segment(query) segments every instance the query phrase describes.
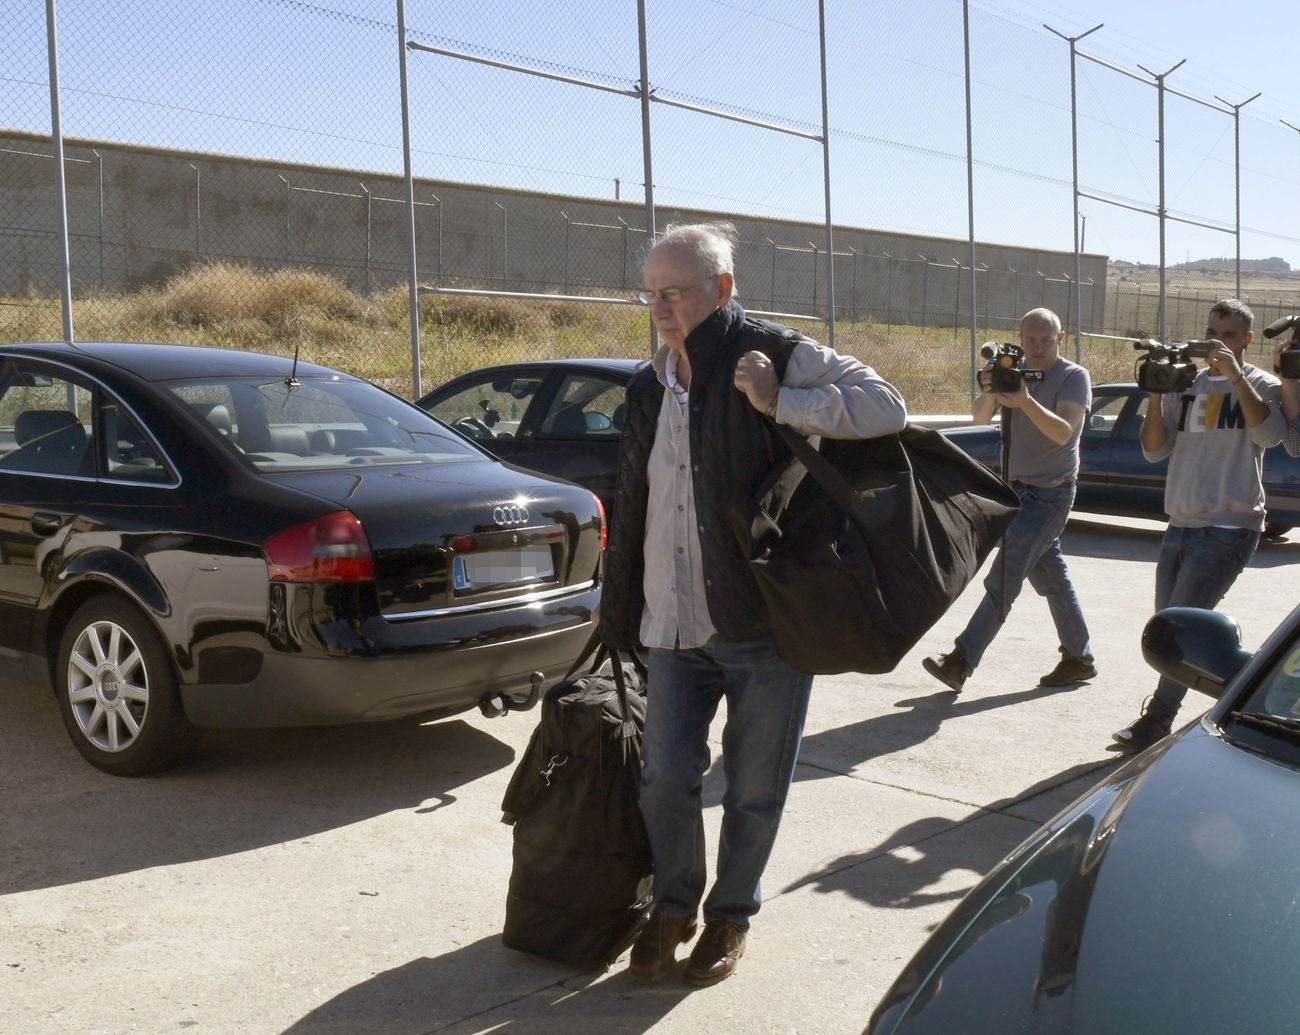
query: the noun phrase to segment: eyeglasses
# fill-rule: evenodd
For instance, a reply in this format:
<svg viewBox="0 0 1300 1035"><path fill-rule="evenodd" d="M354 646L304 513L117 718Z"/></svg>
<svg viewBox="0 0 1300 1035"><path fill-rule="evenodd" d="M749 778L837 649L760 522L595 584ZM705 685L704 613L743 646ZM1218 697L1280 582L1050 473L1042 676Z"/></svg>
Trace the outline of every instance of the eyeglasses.
<svg viewBox="0 0 1300 1035"><path fill-rule="evenodd" d="M656 291L644 288L639 291L637 297L644 304L651 305L660 300L670 304L674 304L680 302L686 293L696 287L712 280L719 274L714 274L690 285L677 287L669 287Z"/></svg>

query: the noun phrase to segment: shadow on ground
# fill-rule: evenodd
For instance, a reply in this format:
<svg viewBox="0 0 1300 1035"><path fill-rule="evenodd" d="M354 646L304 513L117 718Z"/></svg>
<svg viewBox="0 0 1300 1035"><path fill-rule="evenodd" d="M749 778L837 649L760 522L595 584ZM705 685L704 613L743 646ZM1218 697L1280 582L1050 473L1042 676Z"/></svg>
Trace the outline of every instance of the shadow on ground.
<svg viewBox="0 0 1300 1035"><path fill-rule="evenodd" d="M1038 782L1020 793L1000 799L958 820L933 815L908 823L878 844L835 858L815 871L781 889L783 894L809 886L822 893L844 893L872 906L891 909L909 909L960 899L966 890L934 890L955 870L984 874L1039 825L1030 821L1007 824L1001 837L986 829L978 836L961 836L963 829L999 816L1007 817L1013 809L1082 779L1097 783L1127 760L1114 758L1082 763Z"/></svg>
<svg viewBox="0 0 1300 1035"><path fill-rule="evenodd" d="M795 781L805 781L840 776L867 762L915 747L936 734L944 722L998 708L1011 706L1075 690L1075 684L1061 687L1037 686L1024 691L974 697L961 697L945 690L896 702L895 707L908 710L892 712L806 736L802 739ZM720 763L715 761L714 768L720 770Z"/></svg>
<svg viewBox="0 0 1300 1035"><path fill-rule="evenodd" d="M0 785L23 792L10 795L0 817L0 842L7 857L0 871L0 895L50 887L143 869L238 853L338 828L398 809L431 812L454 804L456 788L513 763L515 749L473 726L454 720L424 725L397 723L257 731L207 731L193 761L153 779L120 779L98 772L83 761L69 742L51 698L27 686L0 685L7 708L0 730Z"/></svg>
<svg viewBox="0 0 1300 1035"><path fill-rule="evenodd" d="M494 935L435 958L424 957L379 974L334 996L285 1030L296 1035L343 1034L375 1030L394 1033L465 1032L476 1031L525 1032L529 1035L571 1035L575 1032L596 1032L626 1035L648 1031L691 993L676 975L651 988L635 983L619 961L619 972L596 984L602 972L574 973L573 969L508 949Z"/></svg>

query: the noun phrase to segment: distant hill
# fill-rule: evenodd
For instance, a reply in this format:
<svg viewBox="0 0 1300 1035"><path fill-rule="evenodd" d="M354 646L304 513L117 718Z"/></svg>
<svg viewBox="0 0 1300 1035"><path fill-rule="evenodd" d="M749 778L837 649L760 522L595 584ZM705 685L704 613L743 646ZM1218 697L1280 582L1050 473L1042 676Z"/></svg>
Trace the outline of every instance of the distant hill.
<svg viewBox="0 0 1300 1035"><path fill-rule="evenodd" d="M1263 259L1241 259L1241 271L1288 274L1292 271L1289 263L1280 257L1271 257ZM1173 264L1170 268L1179 269L1204 270L1222 270L1235 269L1236 259L1229 257L1214 257Z"/></svg>

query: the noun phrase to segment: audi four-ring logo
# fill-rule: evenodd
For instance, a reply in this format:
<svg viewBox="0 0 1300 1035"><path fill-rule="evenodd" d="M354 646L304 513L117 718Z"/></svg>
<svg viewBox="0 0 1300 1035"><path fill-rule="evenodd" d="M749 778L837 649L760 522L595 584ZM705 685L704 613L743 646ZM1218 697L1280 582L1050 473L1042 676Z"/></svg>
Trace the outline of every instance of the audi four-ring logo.
<svg viewBox="0 0 1300 1035"><path fill-rule="evenodd" d="M494 507L492 514L494 522L499 525L510 525L527 523L529 516L529 512L525 506L510 504L512 505L502 505Z"/></svg>

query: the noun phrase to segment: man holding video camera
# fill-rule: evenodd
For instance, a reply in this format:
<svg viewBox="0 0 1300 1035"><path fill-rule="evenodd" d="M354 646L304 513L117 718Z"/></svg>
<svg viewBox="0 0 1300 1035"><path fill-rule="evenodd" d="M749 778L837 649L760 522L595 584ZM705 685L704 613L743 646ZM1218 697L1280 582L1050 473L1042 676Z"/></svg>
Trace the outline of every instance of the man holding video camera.
<svg viewBox="0 0 1300 1035"><path fill-rule="evenodd" d="M1265 329L1265 336L1281 338L1284 332L1291 332L1293 337L1283 339L1274 346L1273 357L1273 371L1281 379L1280 402L1286 425L1283 441L1286 451L1292 456L1300 456L1300 316L1292 315L1281 318Z"/></svg>
<svg viewBox="0 0 1300 1035"><path fill-rule="evenodd" d="M1006 532L998 556L985 580L985 595L950 652L923 659L924 669L957 693L981 661L1026 580L1048 603L1060 643L1059 663L1039 680L1042 686L1064 686L1094 678L1097 673L1089 642L1088 630L1059 543L1074 500L1082 425L1091 402L1090 376L1084 368L1059 356L1059 347L1065 335L1058 316L1047 308L1027 312L1019 325L1020 346L985 346L986 367L977 374L981 391L971 406L975 424L990 422L997 407L1003 407L1005 470L1020 498L1020 509ZM1016 354L1023 350L1023 369Z"/></svg>
<svg viewBox="0 0 1300 1035"><path fill-rule="evenodd" d="M1281 411L1279 381L1269 373L1241 360L1252 337L1253 312L1237 299L1224 299L1211 308L1205 333L1206 365L1185 389L1150 393L1140 437L1145 458L1153 463L1169 457L1164 506L1170 520L1163 538L1156 570L1155 610L1171 606L1216 607L1253 555L1264 524L1263 453L1283 438L1285 422ZM1163 676L1138 719L1112 736L1123 750L1140 751L1168 734L1188 688Z"/></svg>

